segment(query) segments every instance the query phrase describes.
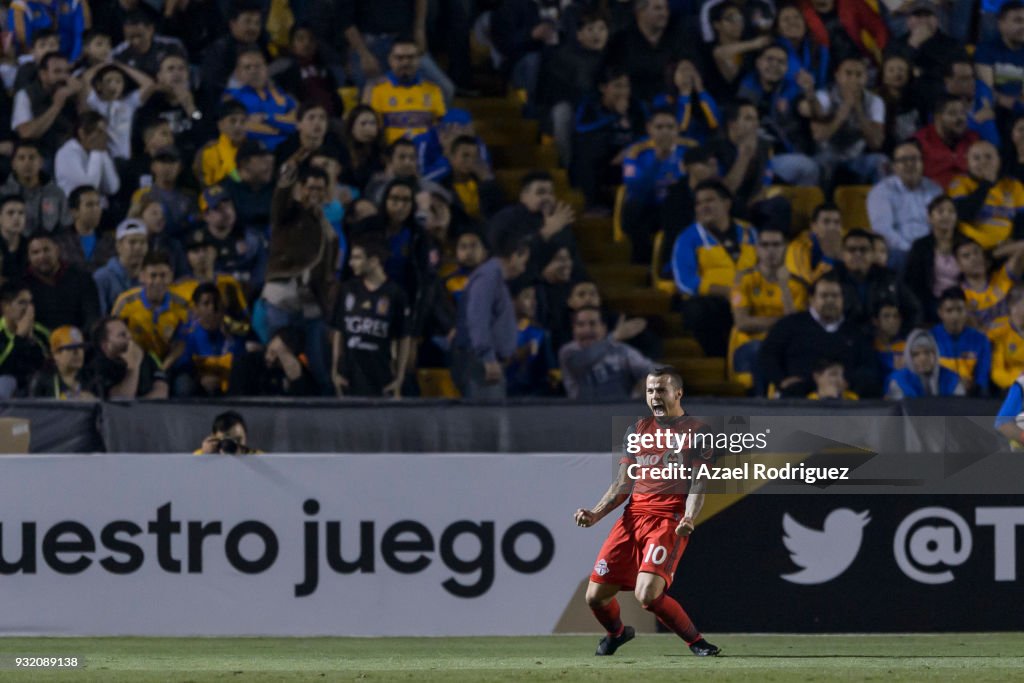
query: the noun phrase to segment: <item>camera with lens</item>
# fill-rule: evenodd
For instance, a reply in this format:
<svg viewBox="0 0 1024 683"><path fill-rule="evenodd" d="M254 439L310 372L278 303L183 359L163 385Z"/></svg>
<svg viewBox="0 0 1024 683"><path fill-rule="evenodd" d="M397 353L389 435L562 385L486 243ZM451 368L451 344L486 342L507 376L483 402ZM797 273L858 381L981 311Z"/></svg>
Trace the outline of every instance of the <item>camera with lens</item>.
<svg viewBox="0 0 1024 683"><path fill-rule="evenodd" d="M236 455L246 452L238 441L233 438L222 438L217 442L216 449L218 453Z"/></svg>

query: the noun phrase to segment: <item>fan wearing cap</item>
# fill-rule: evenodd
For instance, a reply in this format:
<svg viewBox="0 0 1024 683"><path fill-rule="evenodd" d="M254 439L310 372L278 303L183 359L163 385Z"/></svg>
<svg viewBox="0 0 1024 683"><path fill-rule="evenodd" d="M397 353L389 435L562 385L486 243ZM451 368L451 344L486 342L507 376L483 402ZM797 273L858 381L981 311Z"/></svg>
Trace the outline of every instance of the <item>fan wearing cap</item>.
<svg viewBox="0 0 1024 683"><path fill-rule="evenodd" d="M237 166L236 173L224 179L221 184L233 203L236 213L237 222L246 229L253 228L264 234L268 231L270 220L270 212L274 191L274 159L273 154L264 143L257 140L247 139L239 148L236 156Z"/></svg>
<svg viewBox="0 0 1024 683"><path fill-rule="evenodd" d="M205 207L202 216L210 240L216 248L215 271L229 274L245 287L250 296L262 287L266 260L266 241L261 230L254 228L245 228L236 224L236 211L234 202L221 185L214 185L205 190L202 197Z"/></svg>
<svg viewBox="0 0 1024 683"><path fill-rule="evenodd" d="M246 127L249 138L261 141L272 151L296 129L296 104L292 97L278 88L272 81L268 73L266 58L260 48L252 46L239 50L232 80L238 83L240 87L228 88L224 94L239 101L246 109L248 113Z"/></svg>
<svg viewBox="0 0 1024 683"><path fill-rule="evenodd" d="M218 137L204 145L197 154L194 162L193 173L203 186L211 186L236 172L236 157L239 147L247 139L246 126L247 109L236 100L229 98L221 102L217 120Z"/></svg>
<svg viewBox="0 0 1024 683"><path fill-rule="evenodd" d="M126 219L117 226L115 233L116 241L115 245L116 255L110 258L106 265L96 270L93 275L98 290L101 313L106 314L110 311L119 295L123 292L140 284L138 279L142 266L143 260L148 250L148 233L144 223L137 219Z"/></svg>
<svg viewBox="0 0 1024 683"><path fill-rule="evenodd" d="M23 284L8 281L0 286L0 398L9 398L26 389L30 377L41 368L45 359L49 332L35 321L34 309L30 290Z"/></svg>
<svg viewBox="0 0 1024 683"><path fill-rule="evenodd" d="M141 202L144 197L160 203L164 208L166 223L164 231L168 237L178 239L185 231L191 218L196 212L196 199L190 191L182 189L180 179L182 168L181 155L176 147L166 147L156 152L149 165L152 176L152 185L148 187L141 187L132 195L131 202L133 206Z"/></svg>
<svg viewBox="0 0 1024 683"><path fill-rule="evenodd" d="M140 276L141 285L123 292L114 304L112 315L125 321L133 338L145 352L151 353L160 360L162 369L168 369L185 349L179 335L182 327L188 322L190 313L188 302L168 290L172 280L172 269L169 255L165 252L156 251L146 254Z"/></svg>
<svg viewBox="0 0 1024 683"><path fill-rule="evenodd" d="M469 136L478 140L481 162L490 170L491 164L490 153L482 138L478 137L470 112L464 109L454 108L449 110L433 128L412 139L417 148L418 162L424 178L440 183L452 172L448 156L453 142L462 136Z"/></svg>
<svg viewBox="0 0 1024 683"><path fill-rule="evenodd" d="M86 341L80 330L76 326L65 325L54 329L50 337L50 348L52 356L52 367L45 368L36 373L32 380L29 395L35 398L49 398L61 400L96 400L96 396L88 389L89 379L83 371Z"/></svg>
<svg viewBox="0 0 1024 683"><path fill-rule="evenodd" d="M215 268L218 252L218 248L207 231L198 227L189 232L186 238L186 252L191 275L180 279L173 284L170 291L187 301L194 301L194 293L201 284L209 284L215 287L221 298L220 311L224 316L227 329L234 334L244 336L249 330L248 308L243 288L236 278L228 274L216 272Z"/></svg>

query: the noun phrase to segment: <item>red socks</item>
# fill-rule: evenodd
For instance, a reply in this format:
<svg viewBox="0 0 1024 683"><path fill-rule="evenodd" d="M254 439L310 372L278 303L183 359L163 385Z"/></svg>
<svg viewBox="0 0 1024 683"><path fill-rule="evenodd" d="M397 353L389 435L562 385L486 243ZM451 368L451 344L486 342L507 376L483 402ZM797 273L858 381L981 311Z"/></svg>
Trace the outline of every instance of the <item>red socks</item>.
<svg viewBox="0 0 1024 683"><path fill-rule="evenodd" d="M620 617L620 608L617 599L613 598L609 603L603 606L593 607L591 609L596 618L611 636L615 637L621 634L624 627Z"/></svg>
<svg viewBox="0 0 1024 683"><path fill-rule="evenodd" d="M679 603L663 592L658 598L645 608L656 616L662 624L681 638L689 645L701 639L701 635ZM616 616L618 611L616 604Z"/></svg>

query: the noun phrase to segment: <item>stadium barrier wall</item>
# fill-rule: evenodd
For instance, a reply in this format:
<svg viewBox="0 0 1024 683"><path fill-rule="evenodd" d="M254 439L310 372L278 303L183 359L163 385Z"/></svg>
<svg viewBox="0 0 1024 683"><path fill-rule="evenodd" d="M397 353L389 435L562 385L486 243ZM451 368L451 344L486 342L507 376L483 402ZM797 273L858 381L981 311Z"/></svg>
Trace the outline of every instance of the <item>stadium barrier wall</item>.
<svg viewBox="0 0 1024 683"><path fill-rule="evenodd" d="M622 437L613 425L613 417L639 414L643 409L641 402L584 404L564 401L539 401L473 405L452 401L340 401L327 399L307 401L153 401L78 404L58 401L12 401L0 406L0 415L30 418L32 426L31 451L40 453L77 452L191 452L208 432L214 415L228 409L238 410L249 423L250 441L262 450L276 452L563 452L602 452ZM755 399L689 399L684 405L694 415L823 416L890 416L995 415L999 401L962 399L921 399L898 402L862 402L837 405L802 401L771 401Z"/></svg>
<svg viewBox="0 0 1024 683"><path fill-rule="evenodd" d="M8 456L0 460L0 572L5 590L0 635L148 635L401 636L528 635L599 630L583 602L583 592L600 547L619 511L589 530L572 523L574 509L592 504L606 488L616 466L611 454L372 454L192 457L185 455ZM711 496L670 588L705 632L746 631L798 632L1019 630L1024 593L1015 541L1024 522L1024 495L837 495L824 492L801 495ZM627 593L621 599L627 620L645 631L655 625Z"/></svg>

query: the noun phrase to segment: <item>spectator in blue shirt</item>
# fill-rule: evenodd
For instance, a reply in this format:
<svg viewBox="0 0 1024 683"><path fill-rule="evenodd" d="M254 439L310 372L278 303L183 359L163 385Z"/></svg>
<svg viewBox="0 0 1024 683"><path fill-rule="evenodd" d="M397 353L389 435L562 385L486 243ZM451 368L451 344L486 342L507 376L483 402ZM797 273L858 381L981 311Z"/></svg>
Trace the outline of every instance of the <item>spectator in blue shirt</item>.
<svg viewBox="0 0 1024 683"><path fill-rule="evenodd" d="M909 335L905 348L903 368L892 372L887 381L886 398L892 400L931 396L962 396L966 393L958 374L939 365L937 344L931 333L925 330L916 330Z"/></svg>
<svg viewBox="0 0 1024 683"><path fill-rule="evenodd" d="M992 358L991 343L986 335L974 328L968 326L968 312L965 295L960 287L951 287L941 293L938 313L941 323L934 326L931 331L938 345L940 362L942 366L956 372L960 377L969 395L988 396Z"/></svg>
<svg viewBox="0 0 1024 683"><path fill-rule="evenodd" d="M721 120L721 113L715 100L704 88L700 73L692 60L682 59L672 69L672 80L667 93L657 96L653 103L655 108L667 107L675 112L680 136L687 138L698 144L704 143L719 127Z"/></svg>
<svg viewBox="0 0 1024 683"><path fill-rule="evenodd" d="M81 53L82 45L82 36L86 28L88 9L87 0L52 0L45 2L34 0L20 0L11 3L8 12L7 30L13 32L16 45L20 51L27 52L32 43L35 34L42 30L54 30L60 38L60 52L71 61L76 60Z"/></svg>
<svg viewBox="0 0 1024 683"><path fill-rule="evenodd" d="M975 77L974 69L969 59L956 59L947 64L944 76L944 83L946 94L962 98L967 104L967 113L968 129L976 132L985 140L1000 148L1000 136L995 117L995 96L991 88L983 81Z"/></svg>
<svg viewBox="0 0 1024 683"><path fill-rule="evenodd" d="M1024 50L1024 3L1019 0L1011 0L1000 7L997 16L998 36L979 45L975 57L977 77L995 91L995 103L1000 117L1006 117L1024 110Z"/></svg>
<svg viewBox="0 0 1024 683"><path fill-rule="evenodd" d="M246 126L249 138L264 142L269 150L273 151L277 146L296 130L296 103L288 94L282 91L273 84L268 74L266 58L258 47L247 47L240 52L237 59L234 77L241 85L227 90L226 95L237 100L245 107L249 114Z"/></svg>
<svg viewBox="0 0 1024 683"><path fill-rule="evenodd" d="M671 109L662 108L654 111L647 122L648 138L633 145L626 150L622 173L626 191L626 197L622 212L623 230L630 236L632 245L632 259L634 263L646 263L650 261L652 236L660 226L660 208L667 196L670 187L685 175L683 159L687 148L678 140L675 116Z"/></svg>
<svg viewBox="0 0 1024 683"><path fill-rule="evenodd" d="M232 366L234 359L240 357L244 351L242 340L228 333L224 321L224 301L215 283L201 283L193 292L191 301L195 318L184 334L184 350L174 366L179 373L174 381L174 396L208 395L215 396L227 393Z"/></svg>
<svg viewBox="0 0 1024 683"><path fill-rule="evenodd" d="M610 68L603 73L598 86L598 93L591 95L581 103L576 113L570 172L575 184L581 188L590 206L610 205L610 193L601 191L606 187L618 185L621 178L621 166L624 150L643 134L644 112L641 103L633 97L629 73L619 68Z"/></svg>

